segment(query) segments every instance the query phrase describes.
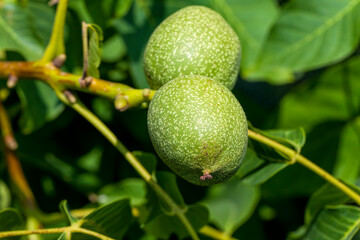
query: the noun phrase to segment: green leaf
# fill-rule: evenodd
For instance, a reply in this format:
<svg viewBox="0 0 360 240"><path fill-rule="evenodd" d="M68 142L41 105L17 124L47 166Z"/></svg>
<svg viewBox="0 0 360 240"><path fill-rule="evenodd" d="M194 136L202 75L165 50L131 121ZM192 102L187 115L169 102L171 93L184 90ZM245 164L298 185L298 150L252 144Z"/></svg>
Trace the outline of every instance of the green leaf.
<svg viewBox="0 0 360 240"><path fill-rule="evenodd" d="M88 65L87 73L91 76L97 78L101 77L100 76L98 68L100 66L101 60L102 49L103 33L102 29L97 25L95 24L87 24L87 26L89 37L89 55L87 63Z"/></svg>
<svg viewBox="0 0 360 240"><path fill-rule="evenodd" d="M264 163L261 168L260 168L243 178L243 182L247 184L253 185L257 185L265 183L267 181L276 174L288 166L290 165L286 163Z"/></svg>
<svg viewBox="0 0 360 240"><path fill-rule="evenodd" d="M140 27L144 25L146 21L152 18L152 14L151 9L154 3L154 0L135 0L134 3L133 12L134 22L136 26Z"/></svg>
<svg viewBox="0 0 360 240"><path fill-rule="evenodd" d="M202 202L208 209L209 211L210 222L215 224L217 227L230 235L232 235L235 231L238 228L248 220L254 212L260 198L260 188L246 185L237 179L233 179L228 182L220 184L210 187L208 194Z"/></svg>
<svg viewBox="0 0 360 240"><path fill-rule="evenodd" d="M169 215L174 215L174 213L169 205L164 201L162 197L157 194L148 184L147 187L147 194L146 196L147 202L139 208L140 212L140 216L139 221L143 224L147 223L151 221L160 215L166 214ZM157 182L164 190L174 201L179 207L185 210L186 206L183 199L178 187L176 180L176 176L172 173L168 172L160 171L153 174L153 178L158 179ZM153 156L149 154L149 156Z"/></svg>
<svg viewBox="0 0 360 240"><path fill-rule="evenodd" d="M67 183L74 187L78 191L82 193L86 193L96 191L101 186L101 182L98 175L96 174L81 171L77 168L71 164L59 158L54 154L50 152L43 151L39 153L40 149L34 149L33 147L29 146L30 149L24 151L23 148L18 152L20 157L25 160L30 164L47 172L56 177L62 181ZM50 179L45 177L43 182L46 192L53 192L54 195L54 190ZM71 159L75 162L77 159ZM38 153L34 155L34 152L38 152Z"/></svg>
<svg viewBox="0 0 360 240"><path fill-rule="evenodd" d="M154 4L154 8L158 8L162 7L163 8L163 12L153 12L157 14L153 17L156 17L157 23L159 24L169 16L175 12L179 10L188 6L195 5L200 5L212 8L211 4L215 5L217 4L212 2L214 1L204 0L172 0L163 2L155 1Z"/></svg>
<svg viewBox="0 0 360 240"><path fill-rule="evenodd" d="M307 130L318 124L327 120L334 120L343 121L350 120L360 106L360 82L357 80L360 73L360 57L353 57L347 61L328 69L324 73L301 84L291 92L284 97L280 105L278 125L284 128L294 128L299 126L303 126Z"/></svg>
<svg viewBox="0 0 360 240"><path fill-rule="evenodd" d="M169 239L170 235L174 233L181 239L186 237L189 235L183 224L177 216L170 216L165 214L161 214L145 225L144 230L148 233L153 235L159 239ZM198 205L189 206L185 214L190 223L196 231L206 224L208 220L208 212L206 208L202 206Z"/></svg>
<svg viewBox="0 0 360 240"><path fill-rule="evenodd" d="M94 22L87 8L87 6L85 2L85 0L73 0L68 2L68 8L73 10L78 16L82 21L89 22ZM106 2L105 0L101 2Z"/></svg>
<svg viewBox="0 0 360 240"><path fill-rule="evenodd" d="M40 163L44 169L46 169L49 173L53 173L53 174L61 179L65 182L73 182L74 179L78 173L75 167L72 165L60 159L52 153L47 153L44 157ZM34 159L34 164L36 160ZM25 153L26 155L29 153Z"/></svg>
<svg viewBox="0 0 360 240"><path fill-rule="evenodd" d="M236 175L238 177L242 179L245 184L256 185L262 184L267 181L276 174L287 167L292 160L286 155L268 146L253 140L249 144L248 150L242 165ZM258 133L267 137L300 153L301 150L305 143L305 132L302 128L286 130L279 129L263 131L255 128L249 123L249 128Z"/></svg>
<svg viewBox="0 0 360 240"><path fill-rule="evenodd" d="M109 122L113 119L114 113L114 103L111 101L110 101L107 99L99 97L94 97L92 103L92 108L95 114L100 117L103 121L108 122Z"/></svg>
<svg viewBox="0 0 360 240"><path fill-rule="evenodd" d="M180 207L184 207L185 205L183 198L177 185L176 179L176 175L170 172L166 171L158 171L156 174L157 179L159 184L165 191Z"/></svg>
<svg viewBox="0 0 360 240"><path fill-rule="evenodd" d="M333 171L340 178L344 180L353 181L356 174L358 161L353 157L358 155L356 147L360 142L356 139L357 131L357 120L358 110L360 106L360 82L357 80L360 73L360 58L356 56L342 63L330 68L297 86L282 99L277 120L277 127L284 128L291 128L302 126L307 130L307 144L303 151L306 156L328 171ZM282 179L278 179L278 184L276 188L280 189L280 183L296 174L303 176L303 181L293 182L291 189L308 194L315 190L313 187L318 188L322 183L316 179L317 177L301 167L294 166L283 174Z"/></svg>
<svg viewBox="0 0 360 240"><path fill-rule="evenodd" d="M355 50L358 45L360 34L360 28L358 27L360 23L360 0L348 0L344 1L330 0L307 1L301 0L292 0L283 9L275 25L272 30L259 58L257 66L252 71L247 73L248 78L262 79L266 77L271 83L282 84L295 80L294 72L301 72L310 70L334 63L349 55Z"/></svg>
<svg viewBox="0 0 360 240"><path fill-rule="evenodd" d="M130 198L130 206L138 206L143 204L147 201L146 198L147 188L146 184L143 179L133 178L128 178L116 184L111 184L107 185L100 190L98 194L99 196L99 202L103 204L108 203L112 201L126 198Z"/></svg>
<svg viewBox="0 0 360 240"><path fill-rule="evenodd" d="M249 148L248 147L246 155L241 166L239 170L235 175L240 178L244 183L252 185L257 185L262 184L268 180L272 177L277 173L289 165L288 163L276 163L264 160L258 157L256 153L253 149Z"/></svg>
<svg viewBox="0 0 360 240"><path fill-rule="evenodd" d="M120 18L124 17L129 11L133 2L133 0L124 0L120 1L117 1L116 7L115 10L115 17Z"/></svg>
<svg viewBox="0 0 360 240"><path fill-rule="evenodd" d="M71 182L81 191L85 192L90 190L97 189L101 186L101 183L97 175L92 173L82 173L75 175L73 180Z"/></svg>
<svg viewBox="0 0 360 240"><path fill-rule="evenodd" d="M18 211L14 209L9 208L1 211L0 212L0 232L3 231L7 231L23 229L25 224L23 219ZM20 239L20 237L12 237L10 238L3 238L1 239L8 240Z"/></svg>
<svg viewBox="0 0 360 240"><path fill-rule="evenodd" d="M16 51L23 55L27 60L35 60L40 58L43 51L43 47L40 38L37 33L34 20L26 9L14 3L7 3L0 6L0 30L1 34L0 43L0 49L3 49Z"/></svg>
<svg viewBox="0 0 360 240"><path fill-rule="evenodd" d="M142 240L157 240L155 236L149 234L145 234L139 239Z"/></svg>
<svg viewBox="0 0 360 240"><path fill-rule="evenodd" d="M305 131L303 128L289 129L277 129L262 131L264 130L257 129L250 125L250 129L267 137L281 144L289 147L297 151L298 152L300 152L302 147L304 146L306 140L306 136Z"/></svg>
<svg viewBox="0 0 360 240"><path fill-rule="evenodd" d="M340 190L329 183L326 183L314 193L311 196L307 205L305 212L305 224L309 224L318 213L322 209L327 205L335 205L348 203L352 200ZM360 190L357 186L345 183L348 186L360 194Z"/></svg>
<svg viewBox="0 0 360 240"><path fill-rule="evenodd" d="M0 7L0 30L4 29L8 34L4 34L4 39L0 39L0 49L4 47L4 49L17 51L21 54L28 60L32 60L39 59L46 43L48 43L51 34L54 17L54 10L48 6L37 2L31 1L27 3L25 8L25 4L15 3L17 1L5 1L4 5ZM1 40L5 40L2 44Z"/></svg>
<svg viewBox="0 0 360 240"><path fill-rule="evenodd" d="M101 159L103 155L103 149L99 147L95 147L85 155L81 156L77 162L77 165L86 170L90 172L94 173L98 172L100 167L101 161Z"/></svg>
<svg viewBox="0 0 360 240"><path fill-rule="evenodd" d="M272 130L264 131L265 136L272 138L274 140L283 144L287 144L291 146L298 152L300 152L302 147L304 146L306 138L305 132L303 128L297 128L299 129L281 130Z"/></svg>
<svg viewBox="0 0 360 240"><path fill-rule="evenodd" d="M233 28L239 36L242 47L242 62L241 64L242 72L246 75L248 71L251 71L256 60L261 51L267 36L278 15L278 8L274 1L262 0L222 0L224 1L213 0L211 3L211 7L222 15Z"/></svg>
<svg viewBox="0 0 360 240"><path fill-rule="evenodd" d="M128 49L129 60L130 64L130 71L135 88L149 88L145 75L143 71L143 54L147 40L150 36L153 29L148 26L140 29L138 28L134 28L134 25L121 19L119 20L113 21L113 24L118 33L122 35L126 44L126 48Z"/></svg>
<svg viewBox="0 0 360 240"><path fill-rule="evenodd" d="M297 229L296 230L289 233L287 237L287 240L302 240L304 235L305 235L307 229L306 226L303 225L301 226Z"/></svg>
<svg viewBox="0 0 360 240"><path fill-rule="evenodd" d="M287 130L280 129L263 131L255 128L249 123L249 128L254 131L271 139L287 147L291 148L300 154L301 149L305 142L305 132L302 128ZM282 152L270 147L255 140L251 140L251 144L256 151L257 155L262 159L267 161L287 163L291 162L293 159L283 153Z"/></svg>
<svg viewBox="0 0 360 240"><path fill-rule="evenodd" d="M8 188L5 183L1 180L0 181L0 210L1 210L10 206L11 200L11 194Z"/></svg>
<svg viewBox="0 0 360 240"><path fill-rule="evenodd" d="M145 168L146 170L154 176L155 168L156 170L157 159L155 155L151 153L143 152L139 151L135 151L131 153L133 153L135 157L137 157L140 162Z"/></svg>
<svg viewBox="0 0 360 240"><path fill-rule="evenodd" d="M34 25L36 26L37 34L40 36L42 45L44 46L49 42L52 30L54 19L55 13L53 8L49 7L49 6L39 2L29 1L27 4L27 6L31 15L31 17L34 21Z"/></svg>
<svg viewBox="0 0 360 240"><path fill-rule="evenodd" d="M123 38L119 35L115 35L105 41L103 47L102 56L102 60L106 62L114 62L118 61L126 55L127 51L126 45Z"/></svg>
<svg viewBox="0 0 360 240"><path fill-rule="evenodd" d="M354 183L360 175L360 161L354 156L360 156L360 119L359 117L346 125L341 134L340 144L338 152L337 161L334 167L333 175L341 179L350 183Z"/></svg>
<svg viewBox="0 0 360 240"><path fill-rule="evenodd" d="M339 205L339 206L326 207L325 209L321 211L317 217L312 223L309 227L307 232L303 239L306 240L326 240L330 239L345 240L351 239L359 229L360 221L360 208L352 206Z"/></svg>
<svg viewBox="0 0 360 240"><path fill-rule="evenodd" d="M21 118L19 123L23 133L28 134L41 127L45 123L54 119L64 110L64 106L57 97L53 90L49 86L42 82L26 81L20 81L17 88L17 92L21 101L22 109L23 109Z"/></svg>
<svg viewBox="0 0 360 240"><path fill-rule="evenodd" d="M339 137L344 123L337 121L329 121L315 126L311 131L307 133L307 142L305 146L301 151L303 156L305 156L319 166L328 172L332 172L333 165L336 158L338 147ZM324 180L300 164L293 164L284 171L282 171L264 185L263 188L266 192L274 197L282 197L287 198L292 197L309 196L324 184ZM286 187L284 187L284 183L286 183Z"/></svg>
<svg viewBox="0 0 360 240"><path fill-rule="evenodd" d="M63 200L60 204L59 207L61 211L67 218L70 225L76 224L78 221L78 219L71 215L70 211L68 207L67 200Z"/></svg>
<svg viewBox="0 0 360 240"><path fill-rule="evenodd" d="M118 200L103 206L97 209L79 221L81 222L80 227L97 232L105 235L112 238L118 239L122 239L127 230L133 221L133 217L131 213L131 210L128 199L121 199L123 200Z"/></svg>
<svg viewBox="0 0 360 240"><path fill-rule="evenodd" d="M145 75L143 71L143 53L147 42L153 30L154 30L158 23L155 22L158 13L159 13L158 9L160 9L153 5L159 3L162 8L164 2L160 2L151 0L138 0L134 2L132 10L129 13L129 20L127 17L126 20L118 18L111 22L112 25L121 36L123 37L128 53L130 65L130 71L135 88L149 88Z"/></svg>
<svg viewBox="0 0 360 240"><path fill-rule="evenodd" d="M66 233L62 233L57 240L68 240L66 236Z"/></svg>

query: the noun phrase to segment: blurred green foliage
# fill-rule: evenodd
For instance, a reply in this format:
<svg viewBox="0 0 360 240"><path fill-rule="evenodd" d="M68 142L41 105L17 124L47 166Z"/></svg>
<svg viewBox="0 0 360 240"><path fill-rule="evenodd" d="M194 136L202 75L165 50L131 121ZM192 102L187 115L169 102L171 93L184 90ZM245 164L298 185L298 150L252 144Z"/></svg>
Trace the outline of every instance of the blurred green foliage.
<svg viewBox="0 0 360 240"><path fill-rule="evenodd" d="M147 40L158 24L176 10L189 5L204 5L218 11L237 32L242 44L243 55L240 76L233 92L241 103L250 122L263 134L301 153L354 188L359 184L360 168L360 65L359 50L360 28L360 0L186 0L69 0L69 9L67 14L65 38L67 60L62 70L81 74L82 55L81 21L92 24L90 50L95 52L91 75L96 76L98 64L101 78L125 83L136 88L148 87L142 68L142 56ZM20 82L4 104L10 114L19 146L17 153L23 165L25 173L40 207L46 213L57 212L59 203L66 198L70 209L102 206L84 219L84 227L120 238L135 239L183 238L187 236L185 229L121 156L92 126L74 112L64 107L50 88L43 83L25 80ZM174 200L186 210L186 214L196 229L209 224L240 239L264 240L293 239L351 239L359 228L359 207L344 205L350 202L348 198L301 165L289 165L289 158L252 140L242 167L233 179L228 182L207 188L192 185L177 177L157 158L148 135L146 123L146 110L132 110L122 113L117 112L110 101L80 93L79 97L93 110L136 155ZM0 5L0 60L34 60L40 58L49 39L56 7L49 7L45 0L1 0ZM9 180L3 153L0 158L0 231L24 228L23 214L7 207L19 208L19 200L13 196L16 192ZM131 207L137 209L139 216L135 219L131 214ZM63 220L46 226L67 225ZM60 236L48 235L45 239L56 239ZM62 203L63 212L68 213L67 206ZM100 49L98 44L103 36L104 41ZM0 87L5 86L5 81L0 81ZM74 239L85 237L74 235Z"/></svg>

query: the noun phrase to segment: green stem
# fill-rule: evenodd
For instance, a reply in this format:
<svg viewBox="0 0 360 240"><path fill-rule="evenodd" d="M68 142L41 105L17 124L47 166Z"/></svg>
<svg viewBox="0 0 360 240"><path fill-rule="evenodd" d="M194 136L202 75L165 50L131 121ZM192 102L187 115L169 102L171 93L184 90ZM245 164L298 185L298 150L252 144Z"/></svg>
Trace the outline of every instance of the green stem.
<svg viewBox="0 0 360 240"><path fill-rule="evenodd" d="M203 227L202 227L199 232L204 235L215 239L224 240L236 240L236 239L229 236L225 233L218 231L218 230L211 227L207 225Z"/></svg>
<svg viewBox="0 0 360 240"><path fill-rule="evenodd" d="M93 231L81 228L69 226L70 227L64 227L47 229L27 230L18 230L12 231L0 232L0 238L4 238L28 235L37 234L50 234L61 233L74 232L81 233L95 237L104 240L114 240L114 239L98 233Z"/></svg>
<svg viewBox="0 0 360 240"><path fill-rule="evenodd" d="M44 63L48 62L52 60L57 56L61 54L65 53L64 36L64 28L67 8L68 0L59 0L59 1L56 12L54 24L52 30L52 32L49 43L42 58L40 62Z"/></svg>
<svg viewBox="0 0 360 240"><path fill-rule="evenodd" d="M23 78L36 80L40 80L52 86L56 86L60 89L70 89L88 93L114 100L115 102L121 98L125 99L125 103L122 103L127 107L121 106L116 106L123 110L129 108L142 107L148 103L155 93L155 90L145 89L134 89L127 85L120 83L112 82L100 79L92 78L92 81L90 85L86 87L82 87L79 80L82 76L60 71L60 70L51 63L29 62L0 62L0 78L6 78L11 74L19 78Z"/></svg>
<svg viewBox="0 0 360 240"><path fill-rule="evenodd" d="M41 228L41 225L39 221L35 217L31 216L29 216L26 221L26 229L31 230L35 230ZM28 240L42 240L42 238L38 235L32 235L34 236L30 236L29 235Z"/></svg>
<svg viewBox="0 0 360 240"><path fill-rule="evenodd" d="M201 228L200 227L199 233L213 239L230 240L235 240L237 239L233 238L227 234L216 229L208 225L206 225ZM38 220L39 218L41 222L51 223L55 223L61 220L62 220L66 219L64 215L58 212L47 214L37 211L33 211L32 213ZM86 208L84 209L77 209L71 210L71 215L77 218L82 218L86 216L95 210L95 208ZM133 215L137 218L138 216Z"/></svg>
<svg viewBox="0 0 360 240"><path fill-rule="evenodd" d="M151 176L151 175L143 166L135 156L120 142L112 131L95 115L89 110L81 103L79 101L73 104L69 103L65 96L59 90L55 88L55 91L60 99L76 111L92 124L126 159L139 174L150 186L157 194L160 198L164 200L184 225L191 237L195 240L200 240L196 232L186 217L184 212L158 184Z"/></svg>
<svg viewBox="0 0 360 240"><path fill-rule="evenodd" d="M346 185L330 174L303 156L299 154L295 151L281 144L262 135L252 131L248 129L248 136L253 139L284 153L292 159L301 164L321 177L325 180L330 183L337 188L356 202L360 207L360 195L354 191Z"/></svg>
<svg viewBox="0 0 360 240"><path fill-rule="evenodd" d="M48 234L61 233L69 231L71 227L64 227L60 228L43 229L31 230L20 230L10 231L0 232L0 238L11 237L21 236L35 234Z"/></svg>
<svg viewBox="0 0 360 240"><path fill-rule="evenodd" d="M114 240L114 239L103 235L97 232L92 231L87 229L81 228L74 228L73 227L72 232L76 232L81 233L95 237L100 239L107 240Z"/></svg>

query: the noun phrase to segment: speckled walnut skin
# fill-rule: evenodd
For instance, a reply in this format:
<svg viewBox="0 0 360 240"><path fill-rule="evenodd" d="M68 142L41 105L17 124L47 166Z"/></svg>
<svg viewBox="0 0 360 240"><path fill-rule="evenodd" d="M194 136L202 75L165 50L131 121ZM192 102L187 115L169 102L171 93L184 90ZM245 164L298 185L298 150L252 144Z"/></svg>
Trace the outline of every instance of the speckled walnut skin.
<svg viewBox="0 0 360 240"><path fill-rule="evenodd" d="M208 8L200 6L191 6L182 9L176 12L163 21L157 28L151 36L147 45L144 55L144 70L150 87L154 89L158 89L164 84L179 76L192 75L197 75L206 76L220 82L231 90L233 88L239 72L241 56L241 48L239 39L237 35L227 22L216 12Z"/></svg>
<svg viewBox="0 0 360 240"><path fill-rule="evenodd" d="M201 76L182 76L167 83L156 92L150 104L148 112L148 127L150 136L155 149L162 160L178 175L193 184L205 186L225 181L237 172L246 152L248 135L247 134L248 127L245 114L241 106L231 91L224 86L209 78Z"/></svg>

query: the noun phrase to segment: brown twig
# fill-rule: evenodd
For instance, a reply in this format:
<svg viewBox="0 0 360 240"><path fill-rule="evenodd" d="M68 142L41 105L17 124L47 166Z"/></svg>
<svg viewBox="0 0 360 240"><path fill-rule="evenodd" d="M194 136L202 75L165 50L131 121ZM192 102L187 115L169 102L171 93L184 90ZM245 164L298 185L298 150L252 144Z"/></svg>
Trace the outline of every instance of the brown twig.
<svg viewBox="0 0 360 240"><path fill-rule="evenodd" d="M0 127L5 148L5 153L4 153L7 164L7 168L10 176L15 185L16 185L22 194L24 198L24 203L26 207L32 208L36 208L36 201L34 196L24 174L20 161L16 155L15 150L18 145L14 137L10 121L10 120L5 109L0 99Z"/></svg>

